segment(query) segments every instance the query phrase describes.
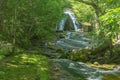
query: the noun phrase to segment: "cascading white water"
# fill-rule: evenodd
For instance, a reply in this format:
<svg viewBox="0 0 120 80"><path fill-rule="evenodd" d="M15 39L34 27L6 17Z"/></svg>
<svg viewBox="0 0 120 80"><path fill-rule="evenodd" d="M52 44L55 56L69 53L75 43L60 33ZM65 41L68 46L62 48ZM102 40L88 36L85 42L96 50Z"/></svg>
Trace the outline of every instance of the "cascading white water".
<svg viewBox="0 0 120 80"><path fill-rule="evenodd" d="M70 36L71 32L67 32L66 35L65 39L70 39Z"/></svg>
<svg viewBox="0 0 120 80"><path fill-rule="evenodd" d="M57 29L61 31L64 30L64 28L66 20L67 19L63 18L60 23L58 28L60 29Z"/></svg>
<svg viewBox="0 0 120 80"><path fill-rule="evenodd" d="M75 23L77 23L74 13L73 13L70 11L65 11L64 13L69 15L72 21L74 26L74 30L77 31L78 31L78 25Z"/></svg>
<svg viewBox="0 0 120 80"><path fill-rule="evenodd" d="M69 16L72 21L74 29L74 31L78 31L79 27L79 25L75 17L74 13L70 12L72 11L67 10L63 12L65 13L64 14ZM63 18L60 22L60 23L56 28L56 30L60 31L64 30L65 25L66 21L66 18Z"/></svg>

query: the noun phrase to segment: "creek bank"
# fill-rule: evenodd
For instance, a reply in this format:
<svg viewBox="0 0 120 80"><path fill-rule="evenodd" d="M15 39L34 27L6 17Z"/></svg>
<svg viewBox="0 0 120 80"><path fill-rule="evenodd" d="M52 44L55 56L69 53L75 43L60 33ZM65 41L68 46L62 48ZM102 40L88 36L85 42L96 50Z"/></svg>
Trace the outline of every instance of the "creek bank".
<svg viewBox="0 0 120 80"><path fill-rule="evenodd" d="M113 56L111 57L109 49L109 44L110 44L109 40L105 39L98 39L96 36L96 41L93 42L89 37L90 36L85 35L80 32L66 32L66 34L65 38L61 38L56 41L56 43L50 43L48 44L48 48L54 50L56 52L61 54L61 58L65 58L70 59L76 61L81 61L86 62L91 61L89 62L94 63L96 61L102 64L107 63L105 64L110 63L115 63L120 64L120 58L119 60L120 51L120 47L119 49L120 44L116 44L114 45L112 51L113 49ZM112 59L109 59L110 58Z"/></svg>
<svg viewBox="0 0 120 80"><path fill-rule="evenodd" d="M103 80L120 80L120 74L119 76L113 75L107 75L103 77Z"/></svg>
<svg viewBox="0 0 120 80"><path fill-rule="evenodd" d="M79 80L77 79L70 73L61 66L56 60L52 59L50 61L50 67L51 65L50 72L50 77L51 75L50 80Z"/></svg>
<svg viewBox="0 0 120 80"><path fill-rule="evenodd" d="M117 80L117 79L119 80L120 78L118 78L118 77L120 74L120 72L113 70L106 69L105 71L105 69L101 69L91 66L90 66L86 64L81 62L77 62L66 59L50 59L50 63L51 63L50 65L52 66L51 71L52 69L51 74L51 80L104 80L103 78L105 78L105 80L110 80L109 79L109 77L114 76L116 76L116 78L113 79Z"/></svg>
<svg viewBox="0 0 120 80"><path fill-rule="evenodd" d="M51 67L49 73L50 71L50 80L91 80L89 79L94 80L109 80L109 78L113 76L114 78L114 80L118 80L117 79L119 80L120 78L118 77L120 73L119 73L117 68L116 67L117 65L116 64L110 65L105 64L101 64L97 62L94 62L94 64L90 63L88 63L86 64L78 61L74 61L67 59L62 59L62 56L57 52L54 50L58 50L53 48L54 47L50 48L50 45L47 50L45 50L47 55L50 55L48 56L50 64ZM87 73L89 74L84 74ZM58 56L60 57L57 57ZM89 72L86 72L87 71ZM93 75L90 75L91 74Z"/></svg>
<svg viewBox="0 0 120 80"><path fill-rule="evenodd" d="M49 55L50 64L52 68L51 68L50 74L51 74L51 76L53 76L53 77L51 77L51 80L90 80L91 78L92 80L109 80L109 79L112 76L114 77L115 80L119 80L120 79L119 76L120 73L115 71L119 71L119 68L116 67L117 66L117 64L113 64L113 65L107 65L107 64L103 64L105 60L107 60L107 59L109 60L108 58L106 59L106 58L104 58L102 55L104 54L98 54L98 53L94 53L94 54L91 53L96 49L92 49L90 50L89 48L82 48L82 49L63 49L64 48L56 47L55 43L50 43L47 45L47 52L46 53L47 53L47 55ZM91 71L87 70L88 68L86 69L86 67L83 70L86 69L86 71L85 72L83 71L83 73L81 71L79 71L81 68L80 66L83 66L84 64L87 65L88 67L91 67L90 70L93 70L93 72L89 73ZM82 63L82 65L80 65L78 64L79 62L78 61L82 61L82 62L92 62L88 64ZM89 76L85 74L84 73L86 73L86 71L89 71L89 72L87 72L88 74L95 73L95 75L93 74L93 76L92 75L90 75ZM106 46L106 45L100 45L100 46ZM73 66L71 68L69 67L71 65ZM103 63L99 63L99 61ZM70 36L71 39L72 37ZM68 39L66 39L67 41ZM59 56L58 58L57 56ZM90 61L92 59L92 61ZM94 68L96 69L94 70ZM114 72L116 73L114 74ZM103 49L104 52L104 49ZM94 71L96 71L94 72ZM111 71L109 72L109 71ZM104 72L106 72L104 73ZM66 73L64 74L64 73ZM74 35L75 36L75 35ZM105 42L106 43L106 42ZM101 48L101 47L100 47ZM105 48L105 47L104 47ZM98 49L99 50L99 49ZM119 52L119 51L118 51ZM102 57L101 56L102 56ZM101 61L100 60L101 60ZM80 63L81 63L81 62ZM106 62L107 63L107 62ZM98 69L98 70L97 70ZM70 77L71 76L71 77Z"/></svg>

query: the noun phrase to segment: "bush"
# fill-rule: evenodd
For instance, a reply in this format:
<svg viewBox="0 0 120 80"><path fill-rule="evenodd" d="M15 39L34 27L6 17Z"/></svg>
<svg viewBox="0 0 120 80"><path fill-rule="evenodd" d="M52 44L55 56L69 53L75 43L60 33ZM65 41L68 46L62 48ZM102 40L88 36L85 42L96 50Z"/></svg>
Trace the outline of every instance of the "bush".
<svg viewBox="0 0 120 80"><path fill-rule="evenodd" d="M11 54L13 49L13 45L10 43L3 41L1 41L0 44L0 59L4 58L6 55L10 55Z"/></svg>

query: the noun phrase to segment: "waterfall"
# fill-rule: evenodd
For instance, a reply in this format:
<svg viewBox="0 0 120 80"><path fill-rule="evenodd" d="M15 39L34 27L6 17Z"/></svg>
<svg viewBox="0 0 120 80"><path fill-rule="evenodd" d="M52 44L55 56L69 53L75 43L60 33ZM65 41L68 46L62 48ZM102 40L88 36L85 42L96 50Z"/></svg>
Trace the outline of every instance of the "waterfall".
<svg viewBox="0 0 120 80"><path fill-rule="evenodd" d="M76 24L78 24L75 17L74 13L73 13L69 11L65 11L64 13L70 16L70 17L72 21L74 26L74 30L77 31L78 31L78 25Z"/></svg>
<svg viewBox="0 0 120 80"><path fill-rule="evenodd" d="M66 20L67 19L63 18L60 23L58 29L59 30L61 31L65 29L64 28Z"/></svg>
<svg viewBox="0 0 120 80"><path fill-rule="evenodd" d="M64 14L69 16L72 21L74 29L74 31L78 31L78 30L80 27L75 17L74 13L70 12L72 11L66 10L68 11L64 11ZM65 30L64 29L67 18L64 18L60 21L59 26L56 27L56 30L61 31Z"/></svg>

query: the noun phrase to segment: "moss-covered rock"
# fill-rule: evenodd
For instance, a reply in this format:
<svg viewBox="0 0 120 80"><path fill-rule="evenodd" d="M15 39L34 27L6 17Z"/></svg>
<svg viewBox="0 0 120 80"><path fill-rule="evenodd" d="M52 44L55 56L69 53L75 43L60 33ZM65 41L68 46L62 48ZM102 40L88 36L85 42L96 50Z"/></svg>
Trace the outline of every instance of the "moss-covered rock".
<svg viewBox="0 0 120 80"><path fill-rule="evenodd" d="M120 75L116 76L118 75L107 75L101 80L120 80Z"/></svg>

